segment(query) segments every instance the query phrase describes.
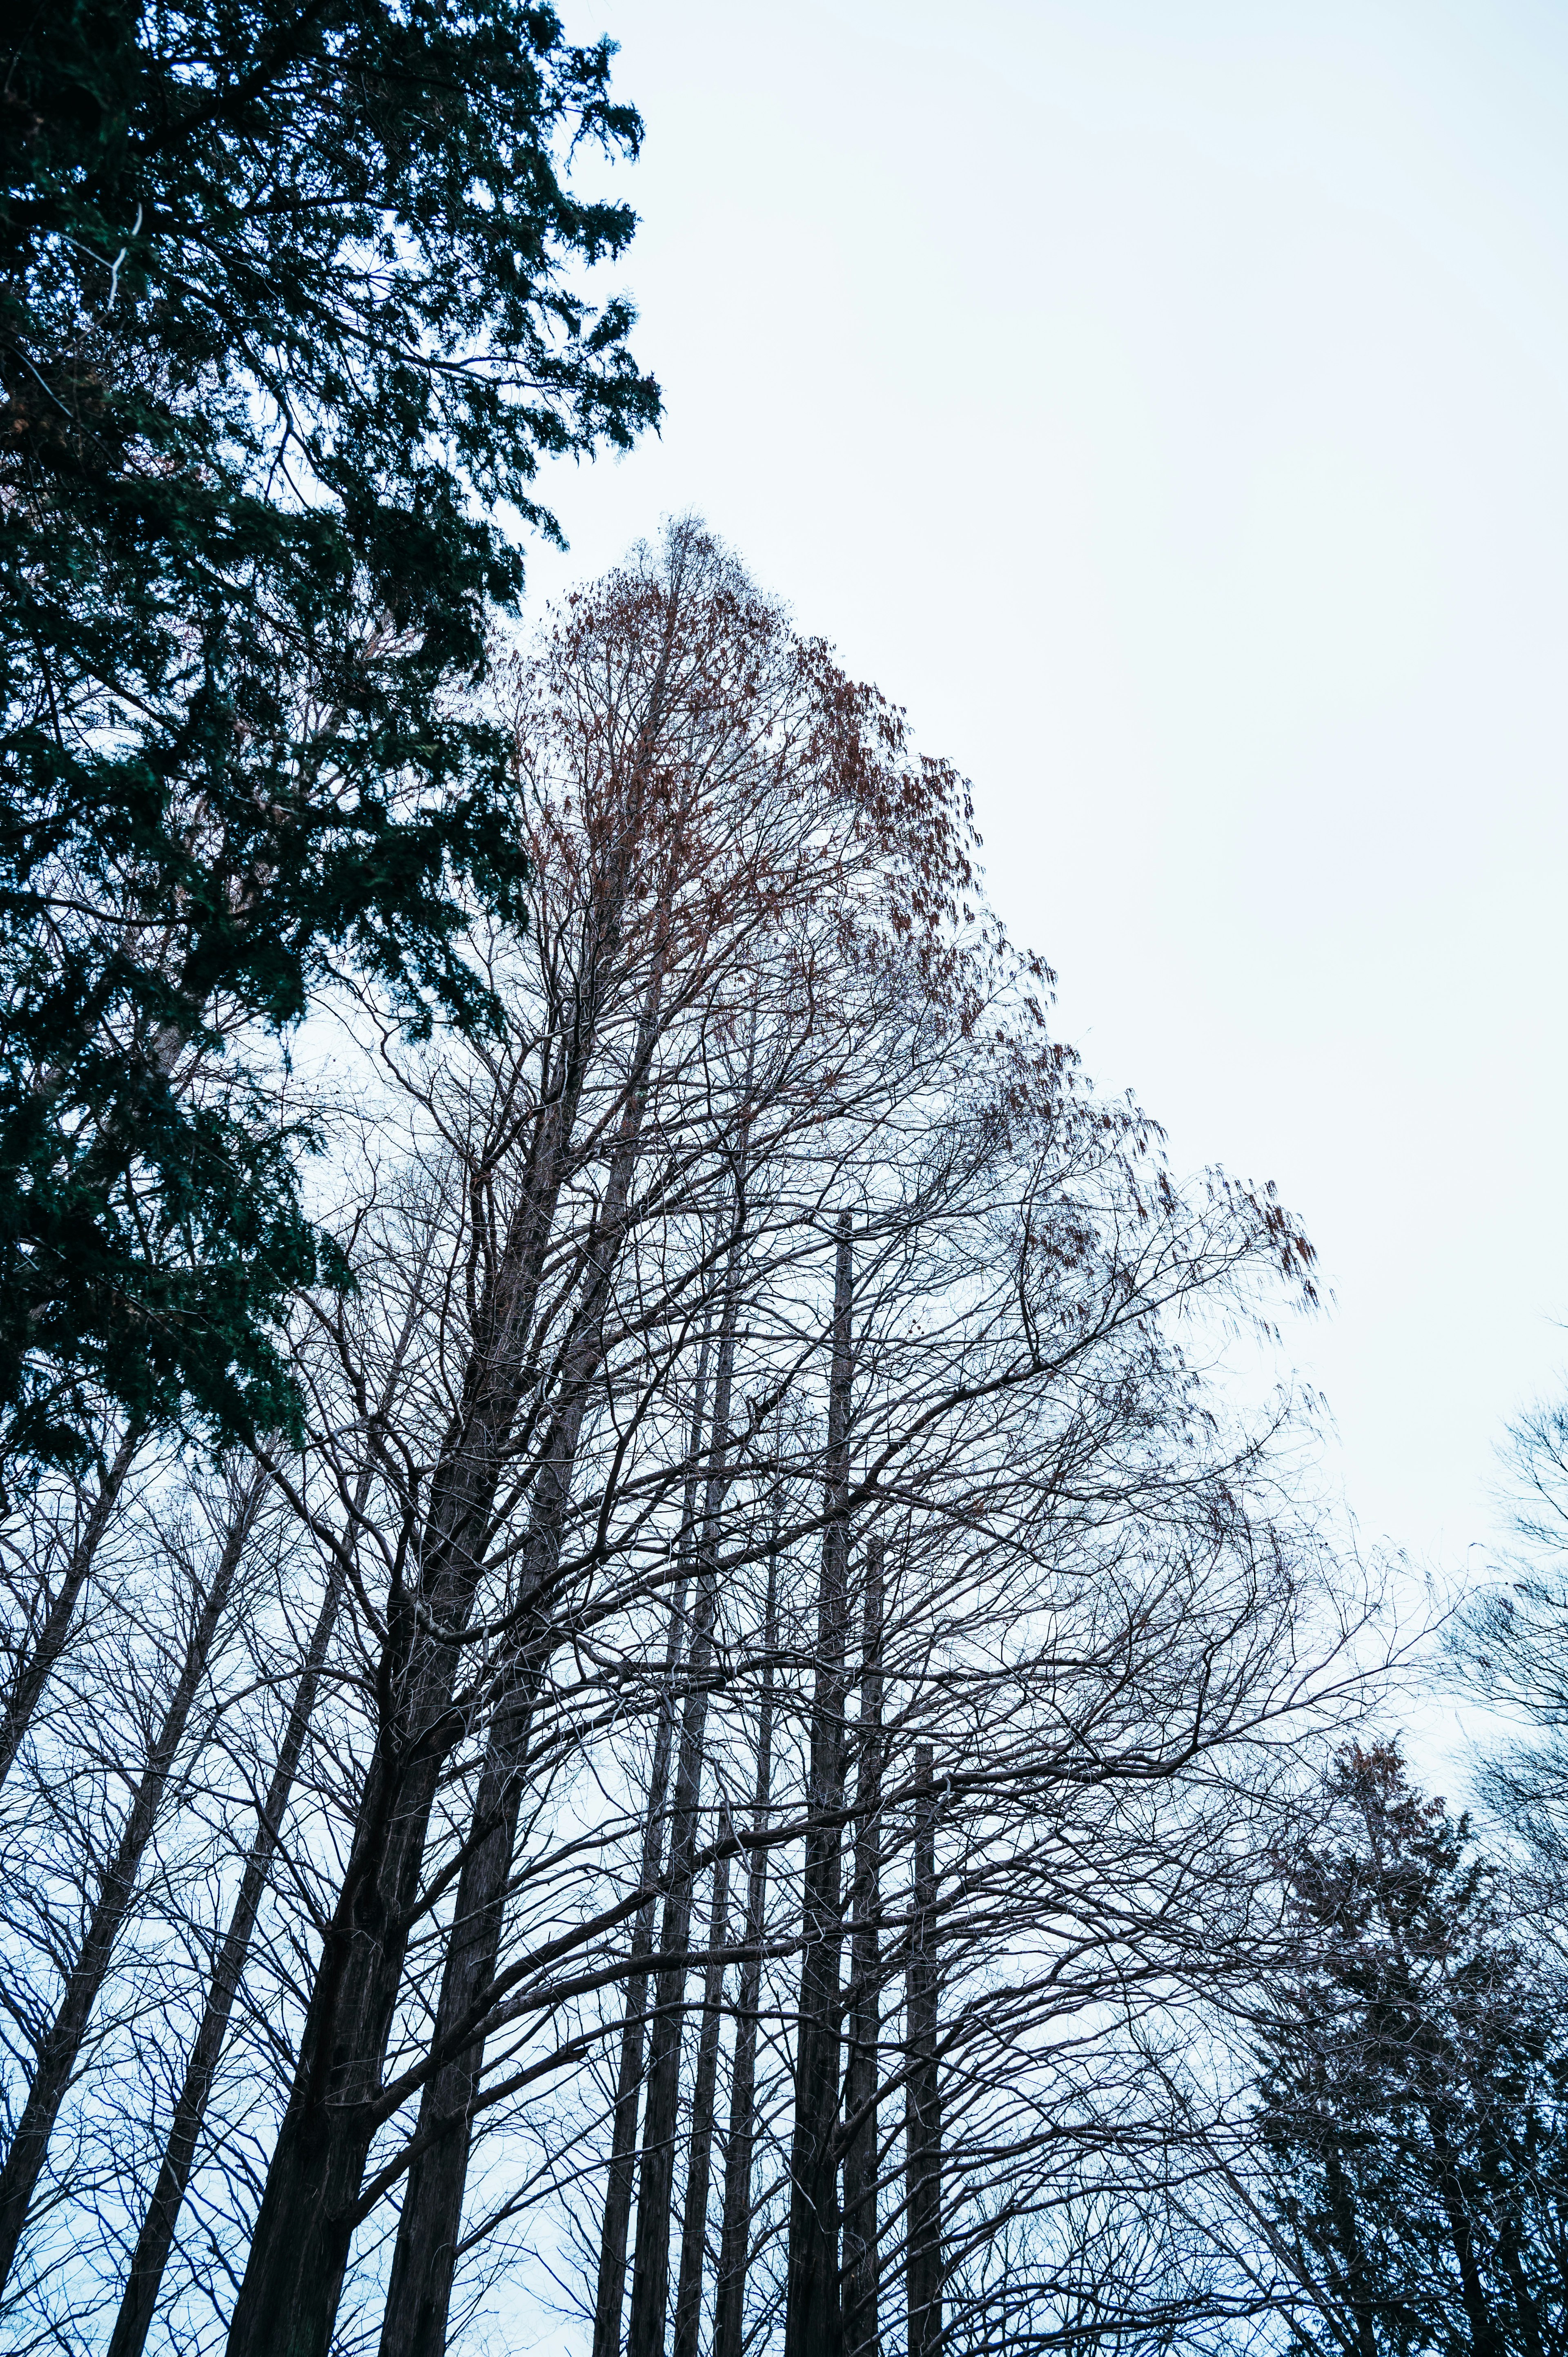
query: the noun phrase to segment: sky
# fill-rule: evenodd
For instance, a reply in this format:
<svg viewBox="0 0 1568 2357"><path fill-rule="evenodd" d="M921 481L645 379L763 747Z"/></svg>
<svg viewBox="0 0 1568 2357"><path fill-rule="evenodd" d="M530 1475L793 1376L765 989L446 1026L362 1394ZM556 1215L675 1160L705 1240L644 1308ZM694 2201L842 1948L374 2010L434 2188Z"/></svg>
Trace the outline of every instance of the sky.
<svg viewBox="0 0 1568 2357"><path fill-rule="evenodd" d="M1563 899L1568 836L1568 9L1471 0L1049 0L710 5L689 0L569 1L567 25L619 39L617 84L647 121L642 161L607 177L643 221L614 277L642 312L634 349L665 392L665 427L625 460L553 469L544 485L573 544L531 559L535 601L608 565L669 513L698 511L805 629L908 708L918 739L972 778L992 901L1059 974L1057 1025L1102 1086L1132 1090L1167 1129L1172 1164L1274 1179L1318 1246L1329 1308L1286 1334L1288 1361L1333 1411L1334 1465L1368 1545L1391 1544L1445 1578L1483 1571L1497 1536L1496 1452L1509 1418L1568 1372Z"/></svg>

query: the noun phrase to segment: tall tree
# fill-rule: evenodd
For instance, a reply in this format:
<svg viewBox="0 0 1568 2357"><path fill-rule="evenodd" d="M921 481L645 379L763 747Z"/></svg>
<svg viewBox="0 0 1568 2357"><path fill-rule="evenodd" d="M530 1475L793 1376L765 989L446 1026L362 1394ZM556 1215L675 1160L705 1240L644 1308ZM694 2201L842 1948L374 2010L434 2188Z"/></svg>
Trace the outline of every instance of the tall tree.
<svg viewBox="0 0 1568 2357"><path fill-rule="evenodd" d="M280 1103L276 1050L334 973L373 981L414 1027L495 1017L463 948L475 906L519 918L521 870L498 731L451 692L483 670L489 618L517 598L522 558L494 518L509 510L560 537L529 490L541 455L628 445L660 405L628 353L625 301L594 311L572 284L575 269L623 252L635 224L626 206L575 198L564 172L580 142L636 154L639 120L609 96L610 43L572 45L551 7L513 0L393 7L384 0L242 0L145 9L134 0L69 0L16 20L5 53L0 247L0 489L7 516L0 575L0 1464L80 1458L95 1395L164 1422L192 1411L221 1432L297 1424L299 1399L276 1329L291 1293L324 1264L296 1180L308 1127Z"/></svg>
<svg viewBox="0 0 1568 2357"><path fill-rule="evenodd" d="M411 1548L399 1567L383 1631L380 1737L359 1806L354 1847L315 1980L288 2109L273 2161L229 2341L234 2352L282 2346L301 2357L328 2345L365 2163L378 2121L376 2096L419 1899L424 1845L444 1762L464 1732L465 1712L455 1706L466 1631L493 1538L495 1499L520 1450L518 1422L531 1388L540 1424L523 1459L547 1477L582 1406L583 1352L596 1357L598 1325L572 1319L553 1370L536 1364L535 1307L548 1269L561 1199L572 1176L612 1157L617 1129L641 1095L657 1038L659 939L623 942L627 901L648 882L637 865L658 829L650 753L664 706L660 650L667 656L682 607L679 575L667 597L654 597L652 678L620 763L612 764L596 837L585 845L581 899L568 906L581 962L561 986L565 1005L547 1003L539 1084L521 1128L504 1089L489 1107L470 1164L470 1196L482 1268L453 1404L427 1489L409 1501ZM577 1128L616 1020L633 1032L612 1091L611 1133L584 1146ZM575 1241L566 1297L593 1294L623 1240L625 1210ZM528 1641L521 1622L548 1623L553 1609L550 1566L539 1560L544 1591L513 1598L513 1644ZM497 1135L519 1168L505 1209L495 1202Z"/></svg>

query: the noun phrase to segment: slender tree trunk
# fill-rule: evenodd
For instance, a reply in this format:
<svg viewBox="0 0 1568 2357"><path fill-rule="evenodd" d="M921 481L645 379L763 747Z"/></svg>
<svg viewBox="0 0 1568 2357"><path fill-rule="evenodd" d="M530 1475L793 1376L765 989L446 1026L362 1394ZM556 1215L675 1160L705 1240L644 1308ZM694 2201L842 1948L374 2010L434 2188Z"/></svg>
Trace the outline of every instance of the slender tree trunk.
<svg viewBox="0 0 1568 2357"><path fill-rule="evenodd" d="M855 1808L855 1866L853 1912L850 2052L845 2072L844 2126L844 2338L846 2357L879 2357L877 2184L878 2175L880 1806L882 1767L882 1706L883 1542L875 1538L867 1544Z"/></svg>
<svg viewBox="0 0 1568 2357"><path fill-rule="evenodd" d="M717 2062L721 2024L724 1968L722 1954L727 1937L729 1859L723 1854L714 1863L704 1992L693 2094L692 2125L673 2334L673 2357L697 2357L703 2298ZM727 1813L721 1806L720 1836L727 1839L730 1830Z"/></svg>
<svg viewBox="0 0 1568 2357"><path fill-rule="evenodd" d="M141 2357L176 2232L212 2084L316 1702L320 1676L342 1591L342 1566L335 1561L306 1652L282 1743L171 2122L160 2170L136 2245L106 2357ZM363 1510L363 1488L355 1512Z"/></svg>
<svg viewBox="0 0 1568 2357"><path fill-rule="evenodd" d="M732 1249L717 1361L709 1470L705 1491L700 1567L672 1810L669 1881L661 1930L660 1954L650 2047L645 2125L638 2189L638 2209L628 2348L628 2357L663 2357L669 2291L669 2248L684 1996L693 1895L692 1872L698 1835L700 1794L717 1588L714 1552L717 1524L726 1484L727 1444L736 1336L738 1240Z"/></svg>
<svg viewBox="0 0 1568 2357"><path fill-rule="evenodd" d="M132 1806L56 2014L41 2044L28 2096L0 2174L0 2284L9 2276L59 2108L75 2072L91 2017L133 1899L142 1864L159 1815L168 1783L265 1483L258 1472L247 1481L233 1512L213 1577L188 1642L179 1675L136 1786Z"/></svg>
<svg viewBox="0 0 1568 2357"><path fill-rule="evenodd" d="M651 1957L657 1902L650 1897L638 1911L630 1945L631 1961L642 1966L628 1979L596 2296L593 2357L618 2357L625 2289L628 2242L634 2185L649 1974L646 1960ZM683 1573L672 1601L640 1859L640 1883L650 1886L658 1878L662 1858L665 1809L675 1717L673 1681L682 1641L687 1582ZM695 1527L697 1469L703 1451L710 1333L705 1326L698 1362L689 1454L692 1469L683 1502L680 1548L682 1562L689 1551Z"/></svg>
<svg viewBox="0 0 1568 2357"><path fill-rule="evenodd" d="M619 2348L631 2207L636 2174L637 2133L641 2089L650 1960L652 1953L656 1903L650 1897L635 1917L629 1955L639 1968L628 1976L618 2061L617 2092L596 2284L593 2357L616 2357ZM667 1794L673 1713L661 1704L644 1829L640 1879L646 1884L657 1880L662 1860L664 1809ZM678 1626L671 1629L671 1649L677 1642ZM677 1603L683 1607L683 1585Z"/></svg>
<svg viewBox="0 0 1568 2357"><path fill-rule="evenodd" d="M715 2312L714 2357L742 2357L745 2290L749 2261L756 2060L761 1982L761 1955L752 1952L743 1964L739 1981ZM782 1501L775 1499L764 1624L764 1679L760 1708L752 1825L756 1835L765 1835L770 1812L771 1749L775 1689L774 1661L777 1646L777 1551ZM766 1921L768 1853L759 1837L749 1860L745 1940L748 1951L759 1950Z"/></svg>
<svg viewBox="0 0 1568 2357"><path fill-rule="evenodd" d="M852 1286L851 1222L846 1211L838 1227L826 1464L827 1512L819 1599L804 1875L803 1953L799 2016L787 2273L785 2357L842 2357L836 2131L839 2111L842 1813L844 1795L844 1730Z"/></svg>
<svg viewBox="0 0 1568 2357"><path fill-rule="evenodd" d="M715 1596L713 1581L704 1574L698 1592L672 1809L671 1852L650 2050L646 2112L638 2190L638 2209L628 2348L629 2357L663 2357L668 2296L671 2208L686 1966L682 1960L690 1944L693 1859L695 1849Z"/></svg>
<svg viewBox="0 0 1568 2357"><path fill-rule="evenodd" d="M938 2357L942 2336L940 2167L941 2139L937 2050L939 1983L936 1958L935 1802L932 1747L917 1746L913 1899L907 1999L908 2055L906 2103L908 2254L907 2266L908 2357Z"/></svg>
<svg viewBox="0 0 1568 2357"><path fill-rule="evenodd" d="M48 1679L66 1645L79 1600L143 1437L143 1426L134 1423L128 1429L102 1477L63 1575L32 1644L15 1667L0 1717L0 1785L9 1772Z"/></svg>

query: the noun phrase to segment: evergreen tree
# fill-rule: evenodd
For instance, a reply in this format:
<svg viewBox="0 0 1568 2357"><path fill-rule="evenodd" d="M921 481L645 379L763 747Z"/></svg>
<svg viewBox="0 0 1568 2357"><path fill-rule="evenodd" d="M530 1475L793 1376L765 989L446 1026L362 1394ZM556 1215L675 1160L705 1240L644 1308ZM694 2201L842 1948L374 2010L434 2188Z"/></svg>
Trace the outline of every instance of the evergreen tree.
<svg viewBox="0 0 1568 2357"><path fill-rule="evenodd" d="M1510 1935L1497 1867L1474 1850L1468 1823L1412 1789L1397 1748L1350 1748L1339 1754L1327 1785L1325 1833L1278 1861L1287 1897L1289 1962L1265 2017L1258 2123L1276 2212L1305 2295L1296 2330L1311 2345L1368 2357L1433 2349L1452 2357L1538 2356L1567 2347L1568 2058L1556 2027L1554 1994L1541 1965Z"/></svg>
<svg viewBox="0 0 1568 2357"><path fill-rule="evenodd" d="M571 46L551 7L495 0L63 0L18 18L0 85L0 1467L81 1458L104 1399L143 1420L192 1416L220 1436L295 1424L298 1403L277 1336L280 1315L322 1254L298 1190L304 1125L280 1114L279 1049L332 974L371 985L406 1025L496 1018L463 947L474 910L515 921L521 875L498 737L454 691L483 672L488 620L521 589L517 519L560 538L531 490L541 455L628 445L660 405L628 351L628 304L587 305L572 274L623 252L635 222L626 207L572 195L564 168L580 142L635 154L641 124L609 94L610 42Z"/></svg>

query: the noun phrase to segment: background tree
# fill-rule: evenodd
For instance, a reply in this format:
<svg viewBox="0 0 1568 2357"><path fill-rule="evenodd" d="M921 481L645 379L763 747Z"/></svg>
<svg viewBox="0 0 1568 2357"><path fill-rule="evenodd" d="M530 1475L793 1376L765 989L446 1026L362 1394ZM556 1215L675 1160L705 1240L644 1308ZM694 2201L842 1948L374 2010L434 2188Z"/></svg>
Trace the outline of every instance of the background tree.
<svg viewBox="0 0 1568 2357"><path fill-rule="evenodd" d="M1299 2340L1366 2357L1427 2349L1472 2357L1568 2347L1568 2290L1563 2234L1568 2184L1568 2059L1562 2043L1560 1990L1510 1925L1498 1869L1474 1851L1468 1824L1412 1788L1394 1746L1344 1749L1327 1783L1322 1824L1280 1857L1287 1903L1288 1961L1264 2022L1257 2126L1275 2212L1299 2276L1292 2325Z"/></svg>

